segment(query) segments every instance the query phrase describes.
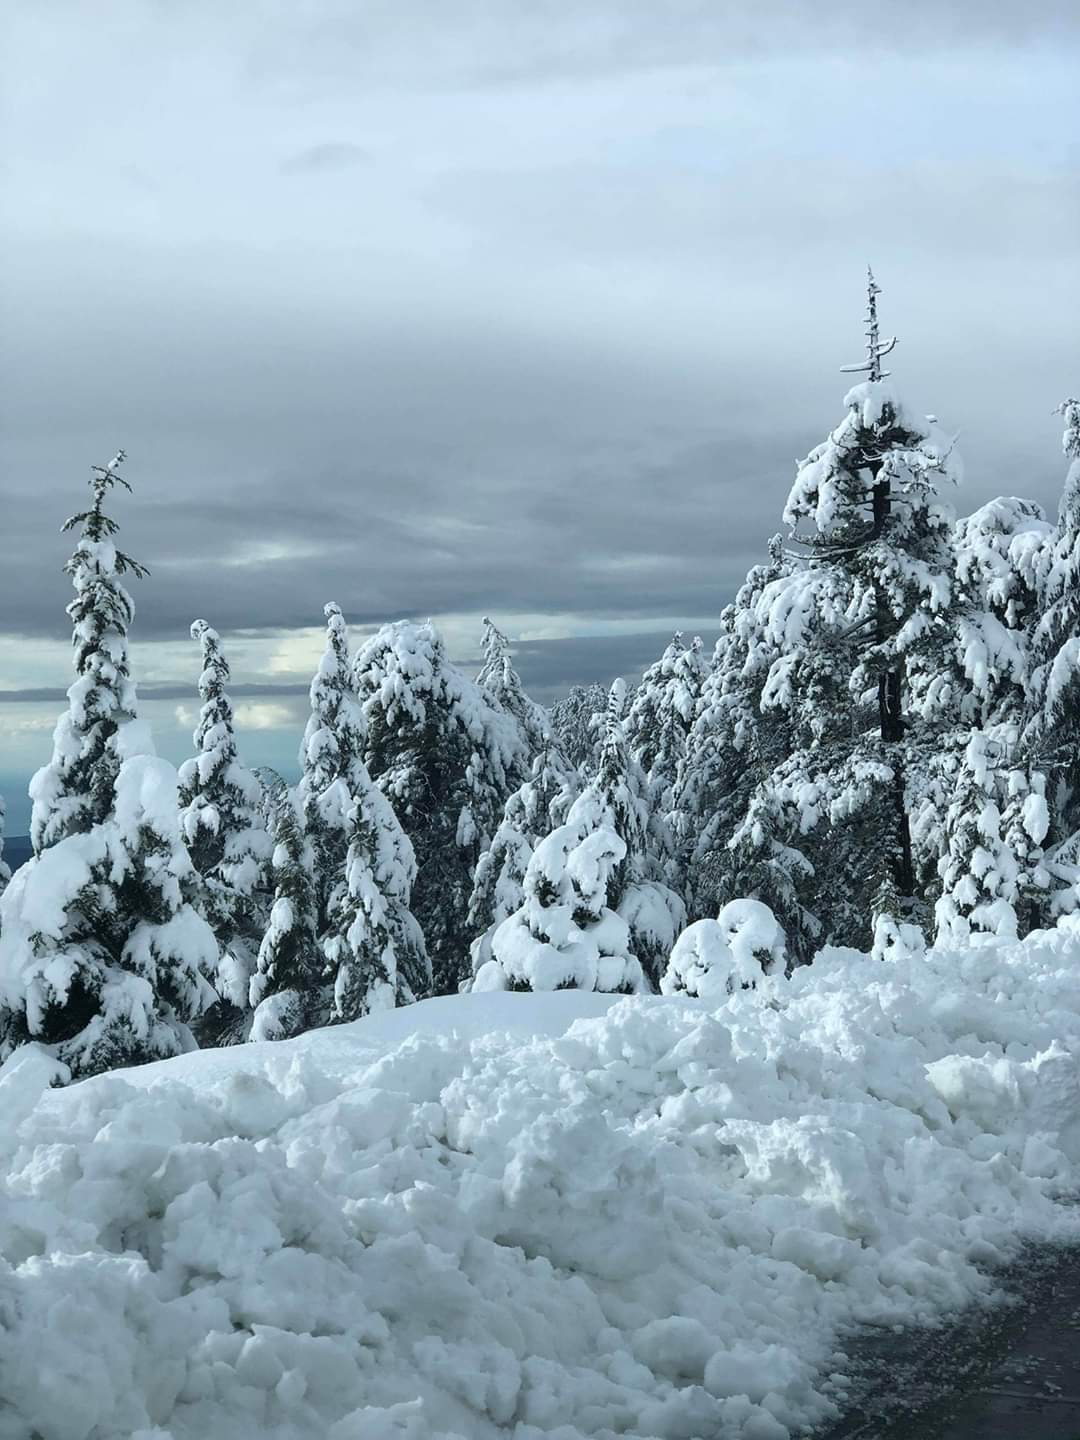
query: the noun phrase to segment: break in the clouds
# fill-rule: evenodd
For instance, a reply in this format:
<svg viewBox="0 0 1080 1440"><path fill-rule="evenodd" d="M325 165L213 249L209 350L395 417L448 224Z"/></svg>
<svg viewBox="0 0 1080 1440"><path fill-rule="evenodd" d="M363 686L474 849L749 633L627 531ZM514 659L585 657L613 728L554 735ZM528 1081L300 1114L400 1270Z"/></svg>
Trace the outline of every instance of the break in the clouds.
<svg viewBox="0 0 1080 1440"><path fill-rule="evenodd" d="M901 389L959 433L968 476L962 507L1007 490L1055 504L1062 471L1053 405L1076 386L1080 13L1072 3L782 4L464 3L161 4L118 0L101 9L17 0L4 9L0 180L3 517L0 526L0 691L66 684L62 519L79 504L89 465L126 446L135 495L117 500L125 545L153 570L137 588L136 638L153 683L183 687L194 676L187 627L197 613L230 635L244 683L298 684L326 598L338 599L361 632L395 615L447 617L458 657L472 654L481 612L514 618L524 670L544 693L639 662L666 627L708 625L777 525L793 464L840 417L841 365L860 356L863 267L875 261Z"/></svg>

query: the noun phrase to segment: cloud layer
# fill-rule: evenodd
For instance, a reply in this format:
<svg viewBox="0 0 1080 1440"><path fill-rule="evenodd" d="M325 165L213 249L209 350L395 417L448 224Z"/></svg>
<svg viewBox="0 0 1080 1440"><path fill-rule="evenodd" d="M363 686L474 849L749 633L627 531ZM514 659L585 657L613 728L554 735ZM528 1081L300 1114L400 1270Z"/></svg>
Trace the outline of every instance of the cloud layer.
<svg viewBox="0 0 1080 1440"><path fill-rule="evenodd" d="M707 623L776 529L794 463L840 417L841 365L860 355L863 267L875 261L887 326L901 335L893 370L904 391L960 433L969 479L963 507L1007 490L1055 504L1062 473L1052 406L1076 385L1080 12L1074 4L772 3L751 7L676 0L650 7L470 0L446 13L423 0L161 6L149 0L117 0L107 27L74 0L47 7L16 0L4 16L0 440L5 489L0 541L0 690L66 685L62 518L78 506L89 465L126 446L136 495L118 500L125 545L154 572L137 587L138 631L156 683L187 683L186 627L198 612L222 630L282 638L318 623L331 597L363 628L395 615L458 617L463 658L480 612L517 617L524 638L607 637L544 651L536 682L550 691L629 661L628 637Z"/></svg>

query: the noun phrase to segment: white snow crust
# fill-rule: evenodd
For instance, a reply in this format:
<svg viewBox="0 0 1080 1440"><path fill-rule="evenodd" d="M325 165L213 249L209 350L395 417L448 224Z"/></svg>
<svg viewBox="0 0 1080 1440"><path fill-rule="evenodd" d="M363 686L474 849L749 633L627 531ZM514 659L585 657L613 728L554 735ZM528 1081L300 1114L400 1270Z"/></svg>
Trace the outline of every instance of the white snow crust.
<svg viewBox="0 0 1080 1440"><path fill-rule="evenodd" d="M847 1326L922 1322L992 1294L986 1267L1015 1253L1021 1236L1078 1238L1075 1212L1058 1203L1080 1174L1080 925L1064 919L1057 931L918 954L896 946L884 963L848 950L829 950L785 980L782 967L723 997L479 993L424 1002L286 1041L202 1052L49 1090L57 1066L37 1045L18 1050L0 1071L0 1434L6 1440L440 1440L723 1437L780 1440L835 1414L847 1391L843 1352Z"/></svg>

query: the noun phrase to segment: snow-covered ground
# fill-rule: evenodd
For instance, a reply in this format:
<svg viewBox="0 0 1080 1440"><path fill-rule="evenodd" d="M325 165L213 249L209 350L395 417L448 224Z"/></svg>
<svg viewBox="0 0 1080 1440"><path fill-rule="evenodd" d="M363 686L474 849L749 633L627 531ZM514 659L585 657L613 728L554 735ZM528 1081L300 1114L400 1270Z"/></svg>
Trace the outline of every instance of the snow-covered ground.
<svg viewBox="0 0 1080 1440"><path fill-rule="evenodd" d="M852 952L826 951L812 967L717 1001L584 994L479 994L429 1002L288 1042L203 1052L49 1091L50 1060L30 1046L0 1070L0 1437L4 1440L285 1440L429 1440L433 1437L728 1437L779 1440L834 1414L844 1395L842 1351L846 1326L924 1321L991 1292L985 1268L1014 1252L1018 1235L1079 1238L1075 1215L1054 1201L1075 1188L1080 1167L1080 930L1063 929L1027 940L877 963Z"/></svg>

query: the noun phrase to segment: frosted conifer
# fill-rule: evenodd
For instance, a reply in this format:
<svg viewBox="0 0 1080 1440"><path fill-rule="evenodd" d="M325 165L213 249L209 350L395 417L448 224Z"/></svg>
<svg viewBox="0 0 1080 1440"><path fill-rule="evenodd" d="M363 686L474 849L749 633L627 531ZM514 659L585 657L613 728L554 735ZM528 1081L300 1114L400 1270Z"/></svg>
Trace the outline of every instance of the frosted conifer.
<svg viewBox="0 0 1080 1440"><path fill-rule="evenodd" d="M542 991L570 988L633 993L649 988L631 948L628 923L606 904L613 869L624 859L625 844L610 828L579 822L558 827L538 845L526 869L523 905L497 927L492 942L492 958L480 967L473 986L477 990L508 989Z"/></svg>
<svg viewBox="0 0 1080 1440"><path fill-rule="evenodd" d="M3 857L5 833L5 822L6 818L5 803L2 795L0 795L0 894L1 896L11 877L10 869Z"/></svg>
<svg viewBox="0 0 1080 1440"><path fill-rule="evenodd" d="M144 727L135 728L136 695L129 668L127 634L133 615L132 599L118 578L127 573L141 578L147 569L115 546L116 522L103 510L109 492L117 486L132 489L118 471L126 457L122 449L108 465L91 467L92 507L67 519L62 530L81 527L79 539L65 570L72 580L75 596L69 605L76 677L68 691L68 707L55 728L52 759L30 781L32 805L31 838L35 854L71 834L84 833L107 816L113 803L113 789L123 758L152 749Z"/></svg>
<svg viewBox="0 0 1080 1440"><path fill-rule="evenodd" d="M468 912L476 865L497 827L507 798L528 774L528 757L517 723L449 662L441 636L431 623L420 625L403 621L383 627L357 654L355 674L368 734L365 758L372 777L389 800L413 846L418 870L410 906L423 930L433 967L435 993L454 993L468 975L469 931Z"/></svg>
<svg viewBox="0 0 1080 1440"><path fill-rule="evenodd" d="M363 758L367 728L356 693L349 652L347 628L339 607L331 602L324 607L327 624L327 645L310 689L311 711L300 750L301 775L298 790L307 835L313 851L317 924L320 934L326 929L345 881L344 868L352 829L351 814L356 800L370 782Z"/></svg>
<svg viewBox="0 0 1080 1440"><path fill-rule="evenodd" d="M525 873L538 843L563 822L577 793L576 774L551 740L534 756L530 776L507 800L501 820L489 847L484 851L477 864L468 917L469 928L475 937L470 948L474 975L491 956L491 941L497 926L523 903Z"/></svg>
<svg viewBox="0 0 1080 1440"><path fill-rule="evenodd" d="M328 1014L323 957L317 942L315 878L313 852L304 829L303 817L296 793L285 790L276 794L274 807L272 869L274 893L268 924L257 955L256 971L250 981L248 1002L254 1013L251 1030L252 1040L286 1039L327 1021Z"/></svg>
<svg viewBox="0 0 1080 1440"><path fill-rule="evenodd" d="M516 719L521 729L523 742L530 757L536 754L546 743L550 735L551 723L547 713L528 696L511 661L509 639L486 615L483 619L484 632L482 642L483 664L477 676L477 685L501 708Z"/></svg>
<svg viewBox="0 0 1080 1440"><path fill-rule="evenodd" d="M201 646L203 667L198 684L202 705L192 740L197 751L179 770L180 825L191 859L203 882L199 907L213 928L223 956L216 984L224 1004L232 1011L246 1009L249 982L266 925L269 906L269 868L272 846L261 811L262 790L254 775L241 764L237 752L232 704L226 689L231 674L217 633L201 618L191 625L191 635ZM231 1017L218 1016L224 1025Z"/></svg>
<svg viewBox="0 0 1080 1440"><path fill-rule="evenodd" d="M179 830L176 773L164 760L140 755L123 762L117 774L110 813L86 831L65 836L36 855L16 874L0 902L0 1008L8 1014L0 1028L8 1046L31 1040L49 1046L75 1079L111 1068L170 1056L196 1046L189 1027L217 998L207 978L217 969L218 949L212 929L190 904L199 884Z"/></svg>
<svg viewBox="0 0 1080 1440"><path fill-rule="evenodd" d="M350 840L345 867L345 887L336 900L329 930L323 940L323 949L334 977L333 1019L352 1021L371 1011L414 1002L430 993L431 975L423 934L408 905L416 874L414 851L384 794L368 779L351 812Z"/></svg>

